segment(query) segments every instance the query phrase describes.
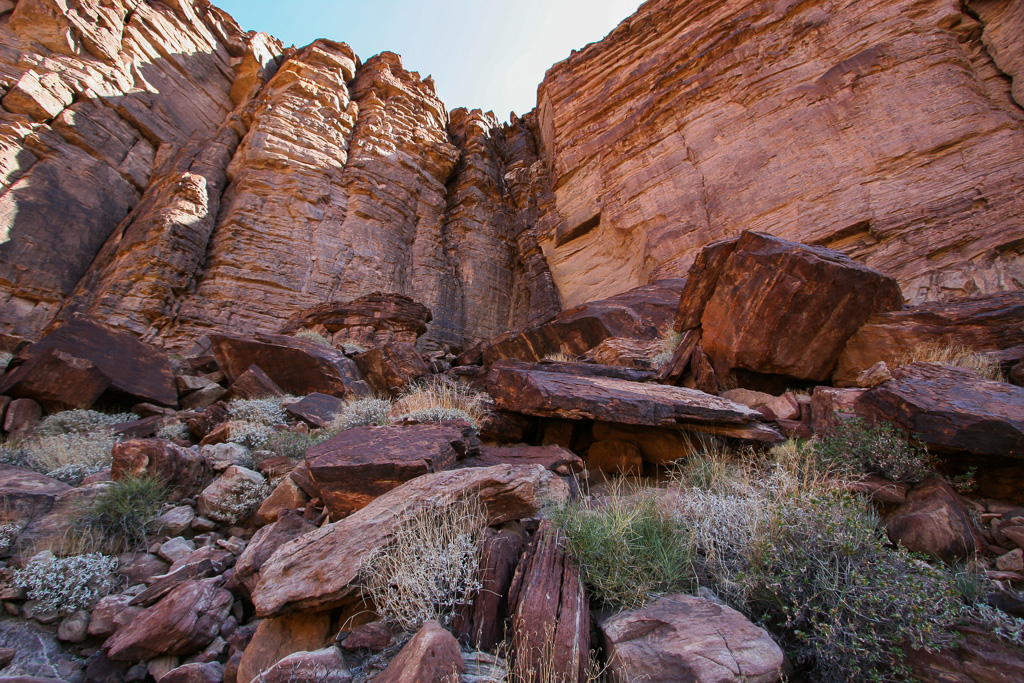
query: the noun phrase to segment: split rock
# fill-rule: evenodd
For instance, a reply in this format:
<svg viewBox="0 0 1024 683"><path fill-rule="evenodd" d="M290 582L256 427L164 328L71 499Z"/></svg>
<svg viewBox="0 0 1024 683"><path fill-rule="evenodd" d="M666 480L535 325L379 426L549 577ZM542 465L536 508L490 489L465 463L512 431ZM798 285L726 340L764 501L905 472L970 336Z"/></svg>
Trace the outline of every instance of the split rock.
<svg viewBox="0 0 1024 683"><path fill-rule="evenodd" d="M436 621L431 620L425 623L416 634L402 649L385 670L374 678L375 683L445 683L457 679L464 668L459 642Z"/></svg>
<svg viewBox="0 0 1024 683"><path fill-rule="evenodd" d="M884 521L891 540L904 546L912 551L925 553L949 563L968 558L985 547L983 539L973 523L967 508L960 496L945 482L936 477L919 485L907 493L905 502Z"/></svg>

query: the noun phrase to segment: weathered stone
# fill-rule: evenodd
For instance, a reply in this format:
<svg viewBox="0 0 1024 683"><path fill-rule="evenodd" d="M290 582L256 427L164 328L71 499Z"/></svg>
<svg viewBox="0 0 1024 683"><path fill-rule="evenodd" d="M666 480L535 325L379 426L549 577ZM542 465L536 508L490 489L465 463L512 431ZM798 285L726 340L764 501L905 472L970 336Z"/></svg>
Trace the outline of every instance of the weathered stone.
<svg viewBox="0 0 1024 683"><path fill-rule="evenodd" d="M258 365L274 383L287 393L302 395L321 393L342 397L350 392L349 386L362 378L356 365L342 353L311 341L280 335L258 334L250 338L211 334L210 339L219 364L229 379L233 381L254 365Z"/></svg>
<svg viewBox="0 0 1024 683"><path fill-rule="evenodd" d="M967 558L984 548L984 542L960 496L942 479L934 478L912 489L907 493L906 502L884 520L890 539L913 551L925 553L950 563Z"/></svg>
<svg viewBox="0 0 1024 683"><path fill-rule="evenodd" d="M457 461L478 452L479 444L471 427L460 421L411 425L367 426L345 430L329 440L308 449L305 461L320 492L320 496L333 518L339 519L364 507L379 496L410 480L425 474L453 468Z"/></svg>
<svg viewBox="0 0 1024 683"><path fill-rule="evenodd" d="M892 368L900 355L920 345L954 343L978 351L992 351L1006 349L1024 344L1024 292L1007 292L954 301L925 303L872 316L848 341L833 375L833 381L838 386L856 385L859 374L879 362L885 362Z"/></svg>
<svg viewBox="0 0 1024 683"><path fill-rule="evenodd" d="M623 680L646 680L652 683L667 683L683 679L703 683L774 683L782 678L783 652L766 631L756 626L740 613L718 602L683 594L663 597L641 609L620 612L600 624L611 672Z"/></svg>
<svg viewBox="0 0 1024 683"><path fill-rule="evenodd" d="M471 645L481 650L490 650L503 640L503 616L508 610L508 594L523 544L525 535L522 530L510 529L495 530L488 528L481 542L480 571L479 579L481 587L477 592L468 615L466 632Z"/></svg>
<svg viewBox="0 0 1024 683"><path fill-rule="evenodd" d="M604 440L593 443L588 450L586 456L586 462L589 469L622 476L639 476L643 474L643 458L639 446L631 441L613 440Z"/></svg>
<svg viewBox="0 0 1024 683"><path fill-rule="evenodd" d="M64 556L80 552L80 540L76 534L70 532L72 521L85 509L92 505L106 489L108 483L101 483L73 488L60 494L53 499L53 504L45 514L38 516L19 532L14 545L9 551L12 557L24 559L30 558L41 548L45 548L60 556Z"/></svg>
<svg viewBox="0 0 1024 683"><path fill-rule="evenodd" d="M686 281L682 290L673 327L676 332L684 334L689 331L699 329L704 310L714 294L727 261L735 250L739 240L739 236L726 239L713 241L703 246L696 255L687 273Z"/></svg>
<svg viewBox="0 0 1024 683"><path fill-rule="evenodd" d="M257 365L253 365L235 378L228 389L231 398L252 399L279 397L284 395L284 391Z"/></svg>
<svg viewBox="0 0 1024 683"><path fill-rule="evenodd" d="M720 393L721 397L737 402L759 411L769 420L794 420L800 418L800 408L796 399L793 394L787 392L781 396L774 396L770 394L744 389L735 389Z"/></svg>
<svg viewBox="0 0 1024 683"><path fill-rule="evenodd" d="M539 464L563 477L583 471L583 462L581 458L567 449L555 445L539 446L513 445L511 446L482 446L478 454L463 461L460 466L467 467L487 467L500 464L523 465Z"/></svg>
<svg viewBox="0 0 1024 683"><path fill-rule="evenodd" d="M317 528L292 511L282 511L275 522L259 529L239 557L234 568L235 580L251 594L258 582L258 573L261 567L273 554L282 545L316 529Z"/></svg>
<svg viewBox="0 0 1024 683"><path fill-rule="evenodd" d="M383 672L377 675L374 680L380 683L444 683L459 678L464 666L458 641L436 621L431 620L425 623L416 634L402 649Z"/></svg>
<svg viewBox="0 0 1024 683"><path fill-rule="evenodd" d="M155 527L165 534L171 536L177 536L189 528L195 516L193 508L187 505L180 505L158 516L153 522Z"/></svg>
<svg viewBox="0 0 1024 683"><path fill-rule="evenodd" d="M486 511L489 525L532 516L545 505L567 498L568 487L561 479L539 466L502 466L471 468L424 475L405 483L376 499L367 506L340 521L322 527L282 546L260 568L260 580L252 596L257 612L262 616L312 609L327 609L349 603L358 597L359 589L355 582L364 561L373 550L387 544L395 530L424 504L450 502L468 495L478 495Z"/></svg>
<svg viewBox="0 0 1024 683"><path fill-rule="evenodd" d="M208 662L204 663L194 662L178 667L161 676L159 680L165 683L221 683L224 673L224 666L217 662Z"/></svg>
<svg viewBox="0 0 1024 683"><path fill-rule="evenodd" d="M669 428L656 428L600 422L595 422L592 427L592 436L595 441L627 441L637 446L644 461L657 465L668 465L688 455L701 446L702 436Z"/></svg>
<svg viewBox="0 0 1024 683"><path fill-rule="evenodd" d="M3 619L0 623L0 648L9 648L14 650L14 657L3 669L2 673L5 678L25 677L31 680L66 680L80 674L81 665L73 654L63 648L52 633L26 620Z"/></svg>
<svg viewBox="0 0 1024 683"><path fill-rule="evenodd" d="M91 407L110 385L112 381L98 369L91 361L75 357L57 348L53 348L32 357L15 369L7 373L0 382L0 392L13 397L33 399L49 412L53 412L65 409L81 409Z"/></svg>
<svg viewBox="0 0 1024 683"><path fill-rule="evenodd" d="M233 507L238 504L230 493L236 489L245 485L257 490L266 485L266 481L259 473L237 465L231 465L207 487L200 493L197 502L197 512L200 516L212 519L224 518L233 519L237 512ZM246 519L238 519L237 523L245 523Z"/></svg>
<svg viewBox="0 0 1024 683"><path fill-rule="evenodd" d="M69 615L62 620L58 628L57 633L58 639L64 642L75 643L81 643L85 641L88 636L88 631L90 623L90 612L83 610L79 610Z"/></svg>
<svg viewBox="0 0 1024 683"><path fill-rule="evenodd" d="M214 429L227 422L230 418L230 411L226 402L219 401L207 407L199 416L188 419L186 423L191 433L197 438L202 439L208 436Z"/></svg>
<svg viewBox="0 0 1024 683"><path fill-rule="evenodd" d="M153 476L162 480L168 488L168 499L179 500L193 496L200 491L212 475L208 460L190 449L184 449L169 441L157 439L138 439L115 443L112 452L111 478L116 482L128 476Z"/></svg>
<svg viewBox="0 0 1024 683"><path fill-rule="evenodd" d="M197 652L213 641L223 620L227 617L233 601L231 593L218 587L220 581L217 577L187 582L177 587L157 604L144 610L137 618L123 626L104 643L104 650L111 659L125 661L143 661L162 655L185 655Z"/></svg>
<svg viewBox="0 0 1024 683"><path fill-rule="evenodd" d="M156 555L148 553L128 553L120 556L118 573L126 578L128 585L150 584L155 577L165 574L168 570L170 565Z"/></svg>
<svg viewBox="0 0 1024 683"><path fill-rule="evenodd" d="M902 482L893 482L876 476L869 476L848 485L849 490L866 496L875 503L882 506L893 506L905 504L910 485Z"/></svg>
<svg viewBox="0 0 1024 683"><path fill-rule="evenodd" d="M354 628L345 639L342 646L345 650L355 652L361 650L367 650L373 652L383 651L390 643L393 636L390 628L385 621L375 621Z"/></svg>
<svg viewBox="0 0 1024 683"><path fill-rule="evenodd" d="M658 340L638 340L626 338L611 338L605 340L582 355L581 360L606 365L620 366L643 370L655 370L653 359L665 349L664 341Z"/></svg>
<svg viewBox="0 0 1024 683"><path fill-rule="evenodd" d="M89 636L104 639L112 635L121 627L137 618L144 608L128 605L133 596L115 594L102 597L92 609L87 631Z"/></svg>
<svg viewBox="0 0 1024 683"><path fill-rule="evenodd" d="M311 652L296 652L283 658L259 677L260 683L293 683L297 681L314 681L318 683L349 683L353 678L342 655L335 646L329 647Z"/></svg>
<svg viewBox="0 0 1024 683"><path fill-rule="evenodd" d="M589 668L590 628L589 602L575 561L565 549L559 529L544 520L516 568L509 594L509 603L513 630L511 652L517 668L540 671L543 663L556 679L584 681Z"/></svg>
<svg viewBox="0 0 1024 683"><path fill-rule="evenodd" d="M283 334L293 334L301 330L321 325L334 335L336 342L344 341L367 348L377 347L393 343L415 344L419 336L426 332L432 316L428 308L408 297L400 294L372 293L347 303L335 302L322 303L292 316L279 331Z"/></svg>
<svg viewBox="0 0 1024 683"><path fill-rule="evenodd" d="M313 393L306 396L301 400L290 404L285 407L286 412L313 426L322 428L328 426L336 415L341 412L345 405L344 401L336 397L320 393Z"/></svg>
<svg viewBox="0 0 1024 683"><path fill-rule="evenodd" d="M240 465L251 464L252 456L250 450L240 443L220 443L203 446L200 450L200 455L208 460L215 471L222 471L233 465Z"/></svg>
<svg viewBox="0 0 1024 683"><path fill-rule="evenodd" d="M295 482L290 476L284 476L271 493L262 503L253 517L258 524L269 524L277 520L286 512L298 510L305 507L311 499Z"/></svg>
<svg viewBox="0 0 1024 683"><path fill-rule="evenodd" d="M810 406L811 413L810 420L810 427L815 434L825 434L834 428L839 421L857 416L857 403L865 394L865 389L839 389L830 387L820 386L814 389Z"/></svg>
<svg viewBox="0 0 1024 683"><path fill-rule="evenodd" d="M36 518L49 512L57 497L71 490L70 486L60 481L29 470L0 463L0 506L4 511L6 520L23 528Z"/></svg>
<svg viewBox="0 0 1024 683"><path fill-rule="evenodd" d="M917 437L931 449L938 451L973 453L979 455L1024 458L1024 388L984 379L968 369L926 363L914 363L897 369L893 373L895 379L865 393L857 402L857 410L870 416L894 422Z"/></svg>
<svg viewBox="0 0 1024 683"><path fill-rule="evenodd" d="M412 383L430 374L430 368L421 356L411 344L396 342L371 349L354 357L356 363L372 390L379 394L396 396Z"/></svg>
<svg viewBox="0 0 1024 683"><path fill-rule="evenodd" d="M165 596L185 583L220 575L226 570L235 559L232 553L208 545L195 551L185 558L166 568L166 573L153 577L147 581L148 587L131 599L129 605L148 607L154 605Z"/></svg>
<svg viewBox="0 0 1024 683"><path fill-rule="evenodd" d="M187 558L195 549L195 543L180 537L176 537L170 539L162 544L157 551L158 555L173 565L183 559Z"/></svg>
<svg viewBox="0 0 1024 683"><path fill-rule="evenodd" d="M9 440L16 442L28 436L42 417L42 407L32 399L15 399L9 403L4 416L4 430L8 436Z"/></svg>
<svg viewBox="0 0 1024 683"><path fill-rule="evenodd" d="M955 648L946 648L936 652L918 651L908 651L907 661L915 678L922 681L942 683L1012 683L1024 677L1024 657L1019 649L998 639L978 628L960 627L960 639Z"/></svg>
<svg viewBox="0 0 1024 683"><path fill-rule="evenodd" d="M296 653L317 650L324 646L331 637L331 621L329 613L289 615L262 620L244 651L238 670L237 679L238 683L249 683L287 656Z"/></svg>

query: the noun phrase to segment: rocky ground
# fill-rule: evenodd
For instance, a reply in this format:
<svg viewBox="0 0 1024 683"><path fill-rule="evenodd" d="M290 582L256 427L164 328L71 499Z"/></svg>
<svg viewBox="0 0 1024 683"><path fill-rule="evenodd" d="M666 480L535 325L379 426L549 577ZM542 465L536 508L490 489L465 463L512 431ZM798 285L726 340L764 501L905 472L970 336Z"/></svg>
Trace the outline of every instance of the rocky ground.
<svg viewBox="0 0 1024 683"><path fill-rule="evenodd" d="M416 349L431 315L427 307L399 294L378 294L300 312L276 334L209 334L182 355L171 355L123 331L78 315L34 343L8 336L9 366L0 384L5 439L0 470L3 618L0 623L0 680L216 682L285 681L679 681L868 680L874 675L932 681L1009 681L1024 678L1024 508L1019 461L1024 452L1024 295L1006 294L907 307L896 280L831 251L750 232L703 249L686 279L668 280L568 311L541 325L454 353Z"/></svg>

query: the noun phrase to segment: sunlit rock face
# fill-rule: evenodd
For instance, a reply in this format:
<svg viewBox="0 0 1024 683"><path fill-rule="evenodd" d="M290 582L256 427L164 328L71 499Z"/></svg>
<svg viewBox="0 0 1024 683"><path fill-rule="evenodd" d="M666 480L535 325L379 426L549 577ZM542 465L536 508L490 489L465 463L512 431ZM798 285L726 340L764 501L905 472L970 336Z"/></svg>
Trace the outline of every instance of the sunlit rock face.
<svg viewBox="0 0 1024 683"><path fill-rule="evenodd" d="M814 1L651 0L603 41L587 47L550 69L540 89L538 109L543 151L554 194L554 207L541 217L543 249L566 306L610 295L656 279L683 275L702 244L750 229L836 249L897 278L910 301L944 299L1021 287L1024 269L1019 253L1024 235L1024 42L1024 12L1019 3L888 0Z"/></svg>
<svg viewBox="0 0 1024 683"><path fill-rule="evenodd" d="M504 124L480 110L446 110L429 79L407 69L393 52L362 60L344 43L327 40L288 50L269 35L248 33L206 0L23 0L0 4L0 332L34 337L78 311L169 346L185 346L207 332L277 332L294 314L325 302L347 302L375 292L407 295L431 308L433 316L421 347L462 347L540 322L569 307L684 274L700 247L748 229L837 249L898 279L909 301L939 300L1021 288L1024 209L1023 9L997 0L876 0L841 2L650 0L608 36L551 68L540 87L538 109Z"/></svg>

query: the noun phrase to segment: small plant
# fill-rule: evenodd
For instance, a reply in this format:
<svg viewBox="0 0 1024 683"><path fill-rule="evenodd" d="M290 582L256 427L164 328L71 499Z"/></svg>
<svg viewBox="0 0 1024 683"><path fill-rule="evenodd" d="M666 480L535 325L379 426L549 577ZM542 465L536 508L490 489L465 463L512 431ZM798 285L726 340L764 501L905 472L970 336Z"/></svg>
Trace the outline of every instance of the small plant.
<svg viewBox="0 0 1024 683"><path fill-rule="evenodd" d="M973 371L985 378L995 381L1005 381L998 361L994 357L980 353L963 344L948 341L946 342L930 342L917 345L898 354L894 362L898 366L905 365L916 362L929 362L943 365L963 367Z"/></svg>
<svg viewBox="0 0 1024 683"><path fill-rule="evenodd" d="M653 493L626 495L618 488L605 500L568 503L555 510L554 519L566 537L570 550L579 563L582 575L594 595L606 604L631 608L641 606L651 599L664 593L693 588L694 576L689 531L660 508Z"/></svg>
<svg viewBox="0 0 1024 683"><path fill-rule="evenodd" d="M332 346L329 340L320 333L310 329L305 329L297 331L294 335L294 337L307 340L323 346L330 347Z"/></svg>
<svg viewBox="0 0 1024 683"><path fill-rule="evenodd" d="M174 422L164 426L154 434L156 438L174 441L181 441L188 442L192 440L192 436L191 432L186 424L181 422Z"/></svg>
<svg viewBox="0 0 1024 683"><path fill-rule="evenodd" d="M16 538L21 529L18 525L11 522L0 523L0 551L4 551L8 549Z"/></svg>
<svg viewBox="0 0 1024 683"><path fill-rule="evenodd" d="M228 404L230 420L260 425L271 426L287 423L287 415L281 407L283 398L279 397L252 399L233 399Z"/></svg>
<svg viewBox="0 0 1024 683"><path fill-rule="evenodd" d="M23 442L20 446L26 466L36 471L76 486L86 477L110 466L112 458L111 451L117 439L107 428L97 428L90 432L76 432L47 436L33 437Z"/></svg>
<svg viewBox="0 0 1024 683"><path fill-rule="evenodd" d="M229 423L230 435L226 442L239 444L250 450L264 449L269 441L277 435L277 430L270 426L254 422L234 420ZM248 465L244 462L235 463L247 466L255 464L250 458Z"/></svg>
<svg viewBox="0 0 1024 683"><path fill-rule="evenodd" d="M340 413L336 415L327 429L334 433L361 426L381 426L391 423L390 415L393 405L389 399L366 398L353 401L347 404Z"/></svg>
<svg viewBox="0 0 1024 683"><path fill-rule="evenodd" d="M553 623L545 623L543 633L527 631L520 622L513 625L511 652L507 643L499 644L498 655L491 668L493 679L510 683L578 683L596 683L606 678L610 679L608 666L601 664L592 649L589 654L589 663L584 677L579 677L575 671L565 672L566 662L558 660L560 655L556 643L556 629Z"/></svg>
<svg viewBox="0 0 1024 683"><path fill-rule="evenodd" d="M652 366L656 369L660 369L672 359L682 340L683 336L682 334L671 329L663 339L663 350L653 357L651 361Z"/></svg>
<svg viewBox="0 0 1024 683"><path fill-rule="evenodd" d="M77 409L59 412L46 417L35 428L33 434L38 437L88 433L106 427L125 422L137 420L138 416L132 413L108 414L90 410Z"/></svg>
<svg viewBox="0 0 1024 683"><path fill-rule="evenodd" d="M397 400L391 410L391 416L403 416L425 410L460 410L470 417L469 423L475 427L484 419L487 406L487 399L485 395L465 385L444 376L436 376L428 380L409 387Z"/></svg>
<svg viewBox="0 0 1024 683"><path fill-rule="evenodd" d="M29 599L38 601L40 610L66 614L90 607L97 600L110 592L118 584L115 573L118 567L118 559L96 553L59 558L46 551L36 556L23 568L14 574L14 585L27 589Z"/></svg>
<svg viewBox="0 0 1024 683"><path fill-rule="evenodd" d="M842 421L828 434L816 444L815 449L821 462L838 470L845 468L853 476L872 474L881 476L892 481L905 482L921 481L934 473L931 460L924 449L913 445L906 434L890 423L884 422L872 425L858 417Z"/></svg>
<svg viewBox="0 0 1024 683"><path fill-rule="evenodd" d="M216 508L207 513L207 517L216 522L229 525L235 525L245 521L253 515L270 493L270 489L265 481L258 482L247 479L239 479L217 503Z"/></svg>
<svg viewBox="0 0 1024 683"><path fill-rule="evenodd" d="M288 458L292 460L304 459L307 449L328 439L332 436L328 431L322 430L309 433L305 433L286 431L277 432L266 441L262 446L264 450L272 452L275 456Z"/></svg>
<svg viewBox="0 0 1024 683"><path fill-rule="evenodd" d="M118 481L110 483L91 505L80 513L72 527L74 531L90 541L93 546L113 553L128 550L144 550L148 544L148 533L154 530L153 524L167 495L167 488L160 479L150 476L128 476Z"/></svg>
<svg viewBox="0 0 1024 683"><path fill-rule="evenodd" d="M361 580L364 592L377 607L383 617L407 631L416 631L427 621L433 619L448 626L459 607L468 603L479 588L480 537L487 523L479 500L473 498L425 508L397 528L389 545L372 553L364 563Z"/></svg>
<svg viewBox="0 0 1024 683"><path fill-rule="evenodd" d="M578 357L559 351L557 352L552 352L545 355L542 360L545 361L561 363L571 363L576 361Z"/></svg>
<svg viewBox="0 0 1024 683"><path fill-rule="evenodd" d="M399 415L395 420L400 421L430 422L457 421L465 422L471 425L475 429L479 427L472 416L464 410L451 408L437 407L432 408L424 408Z"/></svg>

